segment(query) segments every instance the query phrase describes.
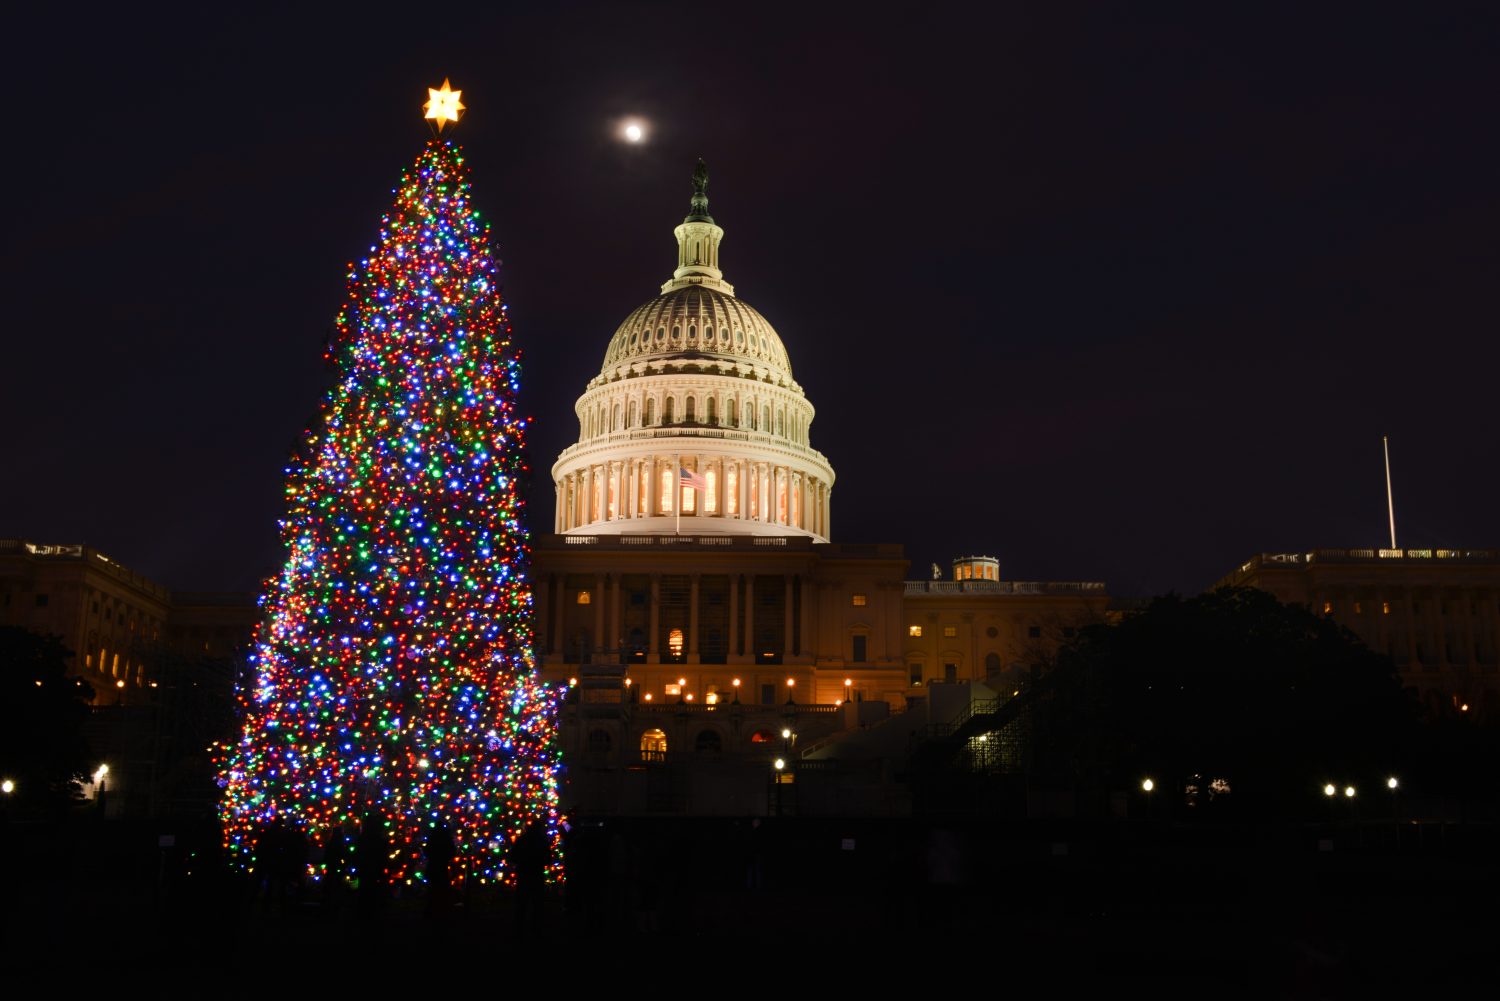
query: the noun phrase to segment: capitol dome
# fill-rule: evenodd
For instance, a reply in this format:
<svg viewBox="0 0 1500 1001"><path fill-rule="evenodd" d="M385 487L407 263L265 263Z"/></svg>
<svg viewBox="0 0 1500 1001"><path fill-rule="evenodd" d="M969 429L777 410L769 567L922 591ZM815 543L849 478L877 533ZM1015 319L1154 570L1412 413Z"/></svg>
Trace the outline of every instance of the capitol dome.
<svg viewBox="0 0 1500 1001"><path fill-rule="evenodd" d="M689 216L674 231L678 244L677 267L659 295L630 313L609 341L601 369L578 400L579 440L560 455L552 470L557 494L556 531L568 534L743 534L829 538L829 497L835 476L825 457L810 446L809 433L815 410L793 378L787 351L773 327L753 307L737 298L719 267L719 248L724 232L707 213L707 170L699 161Z"/></svg>

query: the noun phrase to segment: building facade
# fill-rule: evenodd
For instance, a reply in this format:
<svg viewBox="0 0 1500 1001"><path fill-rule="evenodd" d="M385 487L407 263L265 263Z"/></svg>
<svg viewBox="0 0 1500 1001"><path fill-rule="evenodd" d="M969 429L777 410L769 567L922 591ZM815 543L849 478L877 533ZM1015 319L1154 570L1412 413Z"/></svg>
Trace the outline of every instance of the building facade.
<svg viewBox="0 0 1500 1001"><path fill-rule="evenodd" d="M1371 649L1391 656L1402 681L1416 690L1429 714L1476 713L1491 717L1500 714L1500 551L1485 549L1318 549L1306 552L1257 554L1219 582L1221 586L1247 586L1267 591L1283 602L1300 604L1329 617L1351 630Z"/></svg>

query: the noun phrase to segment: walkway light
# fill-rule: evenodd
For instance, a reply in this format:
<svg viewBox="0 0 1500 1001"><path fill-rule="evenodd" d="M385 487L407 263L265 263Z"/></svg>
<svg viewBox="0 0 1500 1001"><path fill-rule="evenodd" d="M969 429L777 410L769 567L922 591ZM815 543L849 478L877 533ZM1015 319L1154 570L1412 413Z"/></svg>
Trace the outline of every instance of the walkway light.
<svg viewBox="0 0 1500 1001"><path fill-rule="evenodd" d="M1154 790L1154 780L1148 777L1141 782L1141 787L1144 792L1149 793Z"/></svg>
<svg viewBox="0 0 1500 1001"><path fill-rule="evenodd" d="M781 758L776 758L774 762L774 767L777 772L782 771L785 767L785 759Z"/></svg>
<svg viewBox="0 0 1500 1001"><path fill-rule="evenodd" d="M2 792L6 795L9 795L13 793L15 789L15 784L13 780L7 778L0 782L0 792Z"/></svg>
<svg viewBox="0 0 1500 1001"><path fill-rule="evenodd" d="M1331 797L1336 796L1337 790L1335 785L1330 782L1323 787L1324 796Z"/></svg>
<svg viewBox="0 0 1500 1001"><path fill-rule="evenodd" d="M1356 794L1356 789L1351 785L1345 787L1344 794L1346 798L1354 798Z"/></svg>
<svg viewBox="0 0 1500 1001"><path fill-rule="evenodd" d="M1399 783L1396 777L1392 776L1387 779L1386 785L1389 790L1394 791L1399 787Z"/></svg>

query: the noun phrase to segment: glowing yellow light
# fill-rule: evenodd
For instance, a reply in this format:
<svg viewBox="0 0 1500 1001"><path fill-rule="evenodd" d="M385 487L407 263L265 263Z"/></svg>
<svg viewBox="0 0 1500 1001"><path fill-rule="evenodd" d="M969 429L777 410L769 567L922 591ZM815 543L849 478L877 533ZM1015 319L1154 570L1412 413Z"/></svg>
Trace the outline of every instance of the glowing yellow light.
<svg viewBox="0 0 1500 1001"><path fill-rule="evenodd" d="M418 768L424 770L430 768L430 762L426 757L418 758L417 765Z"/></svg>
<svg viewBox="0 0 1500 1001"><path fill-rule="evenodd" d="M686 686L686 681L685 677L680 677L677 682L679 686Z"/></svg>
<svg viewBox="0 0 1500 1001"><path fill-rule="evenodd" d="M6 779L0 782L0 791L7 795L13 793L16 785L12 779Z"/></svg>
<svg viewBox="0 0 1500 1001"><path fill-rule="evenodd" d="M570 687L576 687L578 683L578 677L570 677L568 683Z"/></svg>
<svg viewBox="0 0 1500 1001"><path fill-rule="evenodd" d="M733 678L732 683L733 687L738 688L741 684L741 679L737 678Z"/></svg>
<svg viewBox="0 0 1500 1001"><path fill-rule="evenodd" d="M125 681L122 679L116 681L116 687L122 690L125 686ZM1466 710L1467 706L1464 707Z"/></svg>
<svg viewBox="0 0 1500 1001"><path fill-rule="evenodd" d="M644 695L644 700L648 702L652 700L652 694L648 692Z"/></svg>
<svg viewBox="0 0 1500 1001"><path fill-rule="evenodd" d="M786 681L787 687L791 688L795 686L795 679L788 677Z"/></svg>
<svg viewBox="0 0 1500 1001"><path fill-rule="evenodd" d="M782 758L777 758L774 762L775 769L779 771L785 768L785 760Z"/></svg>
<svg viewBox="0 0 1500 1001"><path fill-rule="evenodd" d="M460 102L461 91L452 90L448 79L446 77L440 90L429 88L429 99L424 106L424 118L436 121L439 133L447 122L457 122L462 111L467 107Z"/></svg>
<svg viewBox="0 0 1500 1001"><path fill-rule="evenodd" d="M645 133L644 127L639 122L631 121L626 124L622 131L622 135L628 142L635 143L639 143L644 139Z"/></svg>
<svg viewBox="0 0 1500 1001"><path fill-rule="evenodd" d="M1154 781L1150 778L1146 778L1142 781L1141 786L1142 790L1148 793L1154 790Z"/></svg>
<svg viewBox="0 0 1500 1001"><path fill-rule="evenodd" d="M624 680L624 684L628 689L632 684L632 679L627 676Z"/></svg>
<svg viewBox="0 0 1500 1001"><path fill-rule="evenodd" d="M694 696L692 693L688 693L685 697L686 701L694 701Z"/></svg>
<svg viewBox="0 0 1500 1001"><path fill-rule="evenodd" d="M784 728L781 732L781 736L785 739L790 739L792 732L789 728Z"/></svg>
<svg viewBox="0 0 1500 1001"><path fill-rule="evenodd" d="M1388 778L1386 785L1387 785L1388 789L1394 790L1398 788L1399 784L1398 780L1395 776Z"/></svg>
<svg viewBox="0 0 1500 1001"><path fill-rule="evenodd" d="M1331 783L1325 785L1323 789L1325 796L1331 797L1335 795L1337 791L1336 786Z"/></svg>
<svg viewBox="0 0 1500 1001"><path fill-rule="evenodd" d="M1346 787L1343 794L1348 798L1353 798L1356 794L1356 789L1352 785Z"/></svg>

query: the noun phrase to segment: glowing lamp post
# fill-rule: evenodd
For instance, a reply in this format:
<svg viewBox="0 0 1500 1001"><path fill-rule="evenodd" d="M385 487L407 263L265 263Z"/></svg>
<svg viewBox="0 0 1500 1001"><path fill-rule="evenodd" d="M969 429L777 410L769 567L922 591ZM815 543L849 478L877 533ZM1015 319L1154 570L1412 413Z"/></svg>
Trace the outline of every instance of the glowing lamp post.
<svg viewBox="0 0 1500 1001"><path fill-rule="evenodd" d="M1146 813L1149 820L1152 812L1152 798L1151 794L1154 790L1155 786L1154 779L1147 777L1141 781L1141 787L1146 799Z"/></svg>
<svg viewBox="0 0 1500 1001"><path fill-rule="evenodd" d="M16 786L14 781L7 778L0 782L0 792L7 796L13 794Z"/></svg>

